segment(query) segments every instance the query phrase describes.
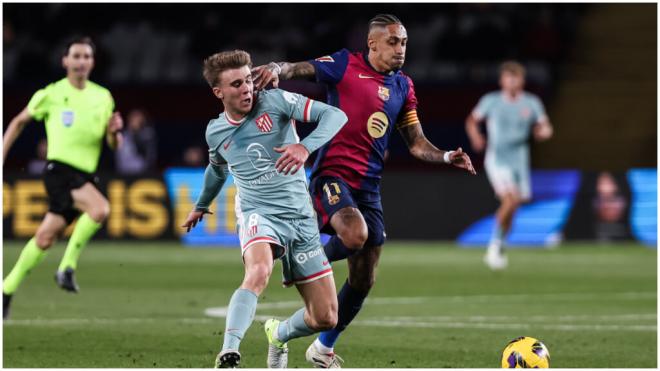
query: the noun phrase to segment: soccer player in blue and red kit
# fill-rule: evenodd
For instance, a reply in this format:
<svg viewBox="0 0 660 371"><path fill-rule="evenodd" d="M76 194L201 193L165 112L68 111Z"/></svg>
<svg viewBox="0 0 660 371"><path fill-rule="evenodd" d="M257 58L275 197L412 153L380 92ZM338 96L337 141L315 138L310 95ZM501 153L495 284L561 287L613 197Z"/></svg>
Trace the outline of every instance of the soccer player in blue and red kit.
<svg viewBox="0 0 660 371"><path fill-rule="evenodd" d="M328 102L344 111L348 117L348 122L331 141L321 148L312 171L310 188L321 231L334 235L324 248L330 262L348 258L349 276L338 295L338 322L336 328L322 333L307 350L306 359L317 367L340 368L339 359L334 353L334 346L339 335L358 313L375 280L375 271L385 239L384 223L380 192L380 180L392 127L396 126L408 145L411 154L420 160L440 164L451 164L475 174L470 158L459 148L454 151L443 151L432 145L424 136L416 111L417 101L412 80L399 70L404 64L407 39L406 29L398 18L392 15L383 14L375 17L369 22L368 51L352 53L345 49L328 56L297 63L272 63L254 68L255 86L260 89L271 83L276 87L280 79L314 78L328 87Z"/></svg>

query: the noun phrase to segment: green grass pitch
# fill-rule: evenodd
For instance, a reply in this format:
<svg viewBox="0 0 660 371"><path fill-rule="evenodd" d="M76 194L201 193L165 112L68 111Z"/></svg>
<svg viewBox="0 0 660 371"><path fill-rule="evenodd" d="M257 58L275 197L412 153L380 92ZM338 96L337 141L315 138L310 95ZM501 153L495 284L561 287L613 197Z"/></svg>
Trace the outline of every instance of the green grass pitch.
<svg viewBox="0 0 660 371"><path fill-rule="evenodd" d="M377 282L364 309L340 339L336 350L350 368L448 368L499 367L502 348L512 339L522 335L540 338L550 349L552 367L657 368L657 251L634 244L603 245L585 244L566 244L554 250L511 249L509 270L491 273L481 262L483 249L461 249L450 243L410 243L388 242L382 255ZM189 249L172 242L150 243L93 241L82 256L77 274L82 293L69 294L56 287L53 276L64 248L62 242L53 248L44 262L31 273L14 297L11 319L3 323L3 367L75 367L210 368L222 342L224 318L207 316L206 309L224 307L243 276L240 254L236 249ZM280 284L281 266L278 261L268 288L260 299L256 319L241 345L242 367L265 368L267 344L262 321L269 316L285 318L302 304L295 289L283 289ZM313 337L290 341L289 367L307 367L303 354ZM6 275L18 256L22 243L5 241L3 268ZM346 262L334 263L336 284L341 287L346 277Z"/></svg>

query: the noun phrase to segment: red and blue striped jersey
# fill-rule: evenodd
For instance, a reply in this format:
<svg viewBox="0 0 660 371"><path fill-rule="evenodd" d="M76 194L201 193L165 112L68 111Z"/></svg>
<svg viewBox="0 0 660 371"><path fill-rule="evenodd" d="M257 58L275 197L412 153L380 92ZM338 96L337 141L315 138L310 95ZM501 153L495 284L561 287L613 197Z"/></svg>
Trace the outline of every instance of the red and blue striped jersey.
<svg viewBox="0 0 660 371"><path fill-rule="evenodd" d="M315 66L317 81L326 84L328 89L328 103L343 110L348 117L348 121L335 137L319 150L312 172L312 177L323 176L340 177L354 190L378 191L384 164L384 158L393 125L400 127L418 123L416 112L417 101L412 80L399 70L388 73L379 73L369 64L366 53L353 52L343 49L333 54L308 61Z"/></svg>

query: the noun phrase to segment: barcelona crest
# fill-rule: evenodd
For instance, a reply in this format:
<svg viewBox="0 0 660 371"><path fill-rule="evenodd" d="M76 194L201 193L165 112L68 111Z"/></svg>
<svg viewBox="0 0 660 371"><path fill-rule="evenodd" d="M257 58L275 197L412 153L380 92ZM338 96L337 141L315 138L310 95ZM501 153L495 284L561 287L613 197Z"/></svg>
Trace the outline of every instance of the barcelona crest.
<svg viewBox="0 0 660 371"><path fill-rule="evenodd" d="M384 101L388 101L390 97L390 90L387 88L383 86L378 86L378 97Z"/></svg>

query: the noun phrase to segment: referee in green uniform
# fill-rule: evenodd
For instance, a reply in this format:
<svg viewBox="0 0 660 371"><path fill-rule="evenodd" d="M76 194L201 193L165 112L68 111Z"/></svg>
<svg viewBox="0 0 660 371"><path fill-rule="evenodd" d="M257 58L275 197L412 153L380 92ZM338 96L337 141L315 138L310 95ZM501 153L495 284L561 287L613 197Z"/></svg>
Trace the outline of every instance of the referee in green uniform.
<svg viewBox="0 0 660 371"><path fill-rule="evenodd" d="M61 62L67 73L66 77L45 87L34 94L26 107L10 122L3 139L3 162L12 145L26 124L33 120L44 121L48 142L47 163L44 173L44 182L49 200L49 208L34 237L29 240L13 268L3 281L3 318L7 318L12 296L28 273L44 259L47 250L53 245L57 238L75 218L79 217L55 277L58 285L68 292L78 292L78 287L74 279L74 274L81 251L102 225L109 213L109 202L97 188L95 175L104 139L113 150L121 144L123 122L118 112L113 113L114 101L108 90L88 80L94 65L95 46L89 37L78 37L68 43Z"/></svg>

